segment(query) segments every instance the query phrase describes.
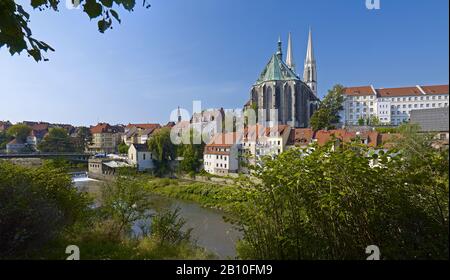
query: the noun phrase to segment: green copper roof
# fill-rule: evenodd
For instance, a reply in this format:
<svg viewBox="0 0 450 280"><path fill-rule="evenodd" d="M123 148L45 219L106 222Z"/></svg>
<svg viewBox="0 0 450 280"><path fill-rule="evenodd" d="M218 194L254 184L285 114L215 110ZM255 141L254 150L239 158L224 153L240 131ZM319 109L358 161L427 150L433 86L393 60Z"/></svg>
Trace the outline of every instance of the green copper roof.
<svg viewBox="0 0 450 280"><path fill-rule="evenodd" d="M274 54L271 59L262 72L259 78L255 84L258 84L269 81L277 81L296 80L300 80L297 76L282 60L278 54Z"/></svg>

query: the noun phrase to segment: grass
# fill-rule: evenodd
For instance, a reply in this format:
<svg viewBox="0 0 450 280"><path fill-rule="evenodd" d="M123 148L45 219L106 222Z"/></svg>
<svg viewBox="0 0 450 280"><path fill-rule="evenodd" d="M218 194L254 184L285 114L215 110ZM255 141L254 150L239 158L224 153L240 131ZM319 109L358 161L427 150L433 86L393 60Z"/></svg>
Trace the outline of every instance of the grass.
<svg viewBox="0 0 450 280"><path fill-rule="evenodd" d="M233 212L233 207L246 201L240 188L240 187L233 185L225 186L217 184L211 183L195 182L184 180L148 177L142 179L146 189L152 193L167 197L191 201L198 203L204 207L220 209L226 212Z"/></svg>
<svg viewBox="0 0 450 280"><path fill-rule="evenodd" d="M69 255L65 253L66 247L70 245L75 245L79 247L80 251L80 259L85 260L168 260L172 259L191 260L196 260L215 259L214 255L199 247L189 242L185 242L175 245L162 245L155 239L151 237L147 237L140 239L122 239L120 240L112 239L107 235L100 233L91 232L91 233L75 237L68 237L60 238L52 242L43 250L38 253L33 254L32 259L39 259L62 260L66 259Z"/></svg>

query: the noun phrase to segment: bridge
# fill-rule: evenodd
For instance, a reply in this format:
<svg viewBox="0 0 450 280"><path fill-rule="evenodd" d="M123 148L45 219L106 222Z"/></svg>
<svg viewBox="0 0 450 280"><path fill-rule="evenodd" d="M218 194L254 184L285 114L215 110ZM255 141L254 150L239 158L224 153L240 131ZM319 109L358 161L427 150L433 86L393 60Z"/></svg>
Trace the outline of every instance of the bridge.
<svg viewBox="0 0 450 280"><path fill-rule="evenodd" d="M58 158L63 158L68 159L74 161L84 162L88 162L89 157L93 155L89 153L45 153L37 152L35 153L17 153L0 154L0 159L7 159L28 158L53 159Z"/></svg>

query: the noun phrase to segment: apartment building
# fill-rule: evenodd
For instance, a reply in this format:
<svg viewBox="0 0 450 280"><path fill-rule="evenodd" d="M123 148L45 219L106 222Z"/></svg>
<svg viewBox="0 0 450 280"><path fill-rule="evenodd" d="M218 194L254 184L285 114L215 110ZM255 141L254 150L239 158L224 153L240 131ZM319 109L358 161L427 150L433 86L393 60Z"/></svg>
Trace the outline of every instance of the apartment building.
<svg viewBox="0 0 450 280"><path fill-rule="evenodd" d="M153 123L149 123L147 124L130 124L126 126L124 134L122 136L122 142L123 142L129 146L132 144L146 144L149 139L150 139L151 135L159 129L162 128L160 124Z"/></svg>
<svg viewBox="0 0 450 280"><path fill-rule="evenodd" d="M205 171L211 174L218 175L227 175L230 173L237 173L239 169L239 151L241 146L240 141L240 134L233 132L235 133L224 133L214 136L213 140L205 146L204 155L204 167Z"/></svg>
<svg viewBox="0 0 450 280"><path fill-rule="evenodd" d="M376 89L372 86L352 87L347 87L344 92L344 108L341 114L341 120L343 124L350 125L358 125L360 119L369 120L376 117L382 125L398 125L409 121L411 111L414 110L449 107L449 85L418 86L395 88L382 88Z"/></svg>
<svg viewBox="0 0 450 280"><path fill-rule="evenodd" d="M120 144L121 138L123 132L123 128L118 126L112 126L107 123L100 123L95 126L91 127L90 130L92 134L92 144L88 146L89 151L97 153L115 153L117 150L117 146Z"/></svg>

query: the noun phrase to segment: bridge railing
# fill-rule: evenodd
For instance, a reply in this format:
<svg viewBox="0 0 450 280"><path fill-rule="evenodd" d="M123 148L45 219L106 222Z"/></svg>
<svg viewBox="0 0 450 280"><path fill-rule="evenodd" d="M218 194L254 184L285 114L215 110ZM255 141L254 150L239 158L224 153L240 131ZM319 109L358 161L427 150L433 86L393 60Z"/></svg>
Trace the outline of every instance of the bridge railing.
<svg viewBox="0 0 450 280"><path fill-rule="evenodd" d="M0 152L0 158L28 158L26 157L33 158L45 158L60 157L81 158L86 159L92 156L93 156L93 154L87 153L47 153L37 152L35 153L7 153L1 154Z"/></svg>

